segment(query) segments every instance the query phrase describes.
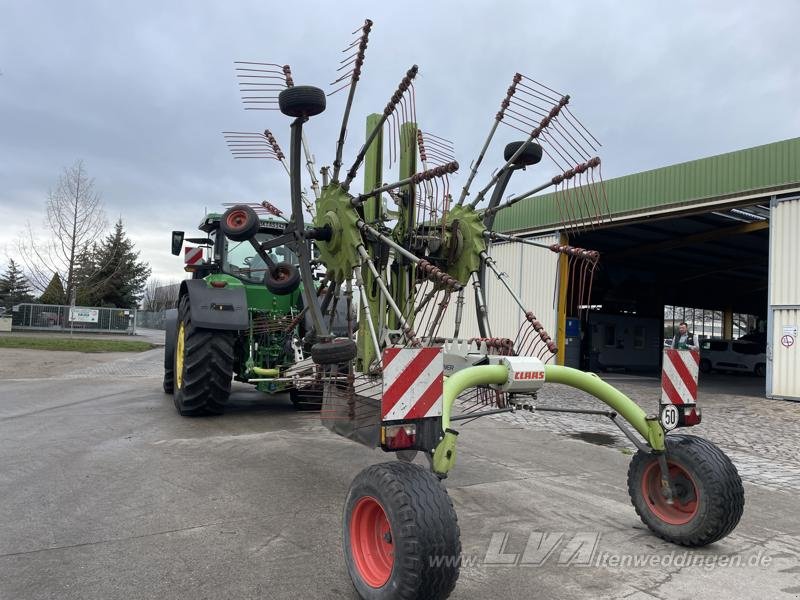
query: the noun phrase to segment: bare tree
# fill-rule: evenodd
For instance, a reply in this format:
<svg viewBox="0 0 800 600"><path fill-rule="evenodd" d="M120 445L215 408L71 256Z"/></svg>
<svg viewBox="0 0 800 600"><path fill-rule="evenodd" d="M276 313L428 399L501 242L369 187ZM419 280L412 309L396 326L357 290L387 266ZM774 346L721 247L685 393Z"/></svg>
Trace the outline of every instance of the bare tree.
<svg viewBox="0 0 800 600"><path fill-rule="evenodd" d="M148 282L144 290L144 294L142 300L142 310L156 312L176 307L179 295L180 281L165 282L157 278L151 278Z"/></svg>
<svg viewBox="0 0 800 600"><path fill-rule="evenodd" d="M80 258L97 242L107 225L106 217L100 194L95 189L93 179L89 177L82 160L77 160L71 167L65 168L54 189L49 190L44 227L48 230L45 240L37 238L29 224L24 238L19 241L19 249L29 273L32 285L42 291L56 273L64 282L65 302L69 302L76 290Z"/></svg>

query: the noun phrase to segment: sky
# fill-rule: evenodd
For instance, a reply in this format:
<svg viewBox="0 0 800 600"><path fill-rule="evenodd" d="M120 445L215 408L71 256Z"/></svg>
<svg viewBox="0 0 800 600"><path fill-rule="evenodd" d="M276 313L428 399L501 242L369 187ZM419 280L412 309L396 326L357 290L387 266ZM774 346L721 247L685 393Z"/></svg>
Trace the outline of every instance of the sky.
<svg viewBox="0 0 800 600"><path fill-rule="evenodd" d="M453 183L462 186L515 71L572 96L571 109L601 142L604 179L800 136L800 66L796 44L800 5L797 1L643 1L375 2L174 1L0 0L0 266L19 256L16 241L28 225L42 227L48 191L55 186L63 169L81 158L103 199L110 224L119 217L155 276L165 281L183 278L182 259L169 254L171 230L195 231L205 211L222 211L222 203L267 201L288 210L289 179L277 161L233 160L220 133L225 130L258 131L269 128L288 154L290 119L275 111L244 111L232 64L237 60L290 64L296 84L315 85L329 91L344 49L367 17L374 21L343 155L347 167L363 142L366 114L381 111L408 67L419 64L415 88L417 118L421 128L453 141L461 168ZM312 119L305 128L318 166L332 163L346 95L340 93L329 98L327 112ZM482 187L498 166L503 144L520 138L520 133L502 127L475 182ZM557 173L550 164L527 171L508 191L521 193Z"/></svg>

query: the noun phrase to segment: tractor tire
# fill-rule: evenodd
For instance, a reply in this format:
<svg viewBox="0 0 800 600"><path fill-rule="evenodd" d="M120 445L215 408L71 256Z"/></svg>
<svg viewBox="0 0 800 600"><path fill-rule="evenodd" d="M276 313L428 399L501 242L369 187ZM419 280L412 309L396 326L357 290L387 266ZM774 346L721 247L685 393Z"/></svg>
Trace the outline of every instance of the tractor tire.
<svg viewBox="0 0 800 600"><path fill-rule="evenodd" d="M165 315L165 335L164 358L164 372L162 385L165 393L171 395L174 391L174 381L175 345L177 313L177 309L168 309Z"/></svg>
<svg viewBox="0 0 800 600"><path fill-rule="evenodd" d="M641 519L658 537L673 543L690 547L701 547L722 539L734 529L742 516L744 505L744 492L740 476L730 460L717 446L702 438L685 435L671 435L666 437L667 459L671 480L677 496L669 505L661 493L660 470L656 456L640 451L632 458L628 473L628 488L632 503Z"/></svg>
<svg viewBox="0 0 800 600"><path fill-rule="evenodd" d="M356 343L348 338L341 338L330 342L322 342L314 344L311 349L311 355L314 363L320 365L336 365L350 362L357 356L357 348Z"/></svg>
<svg viewBox="0 0 800 600"><path fill-rule="evenodd" d="M540 145L533 142L513 142L506 145L504 152L504 158L507 162L516 153L519 148L525 144L525 148L519 156L515 160L515 164L521 164L527 166L536 164L541 161L543 150Z"/></svg>
<svg viewBox="0 0 800 600"><path fill-rule="evenodd" d="M279 107L282 113L291 117L311 117L322 113L326 108L326 96L324 91L318 88L311 86L293 86L280 92L278 99Z"/></svg>
<svg viewBox="0 0 800 600"><path fill-rule="evenodd" d="M257 214L251 207L244 205L236 205L226 210L220 221L220 227L223 233L232 241L246 241L253 237L258 233L260 226L260 220Z"/></svg>
<svg viewBox="0 0 800 600"><path fill-rule="evenodd" d="M206 329L194 326L191 319L189 295L184 295L180 300L178 317L174 372L175 380L173 399L176 408L182 416L198 416L223 413L230 393L233 373L235 333L230 331Z"/></svg>
<svg viewBox="0 0 800 600"><path fill-rule="evenodd" d="M299 411L319 411L322 409L324 385L320 382L299 388L292 388L290 391L290 398L295 408Z"/></svg>
<svg viewBox="0 0 800 600"><path fill-rule="evenodd" d="M407 600L422 598L433 600L447 598L452 591L459 576L461 547L459 526L453 504L440 480L431 472L418 465L402 462L389 462L371 466L360 472L351 484L345 504L343 520L343 543L346 565L356 591L361 598L368 600L396 599Z"/></svg>
<svg viewBox="0 0 800 600"><path fill-rule="evenodd" d="M298 287L301 280L301 276L298 268L287 262L281 262L266 270L264 278L264 283L267 289L272 293L276 295L287 295L293 293Z"/></svg>
<svg viewBox="0 0 800 600"><path fill-rule="evenodd" d="M713 370L712 369L711 363L709 359L701 359L699 363L699 368L700 372L705 373L709 373Z"/></svg>
<svg viewBox="0 0 800 600"><path fill-rule="evenodd" d="M162 385L163 385L163 389L166 394L174 394L174 366L169 367L165 367Z"/></svg>

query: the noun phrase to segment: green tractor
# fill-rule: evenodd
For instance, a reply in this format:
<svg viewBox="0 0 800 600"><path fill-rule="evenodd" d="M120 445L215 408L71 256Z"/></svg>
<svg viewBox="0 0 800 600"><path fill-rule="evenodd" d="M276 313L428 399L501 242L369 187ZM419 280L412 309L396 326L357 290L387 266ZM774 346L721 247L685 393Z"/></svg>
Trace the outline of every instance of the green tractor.
<svg viewBox="0 0 800 600"><path fill-rule="evenodd" d="M321 387L309 382L308 373L299 387L289 370L303 360L302 338L305 333L303 304L297 254L279 242L286 232L287 222L268 215L259 215L251 206L237 205L220 214L207 214L198 227L207 237L185 239L182 231L172 232L172 253L178 255L185 250L185 270L192 273L192 278L181 282L177 309L167 311L163 386L166 393L173 395L175 407L184 416L214 415L223 412L231 391L232 380L254 384L259 391L270 393L288 392L294 405L300 410L319 410L321 402ZM183 248L184 240L197 246Z"/></svg>

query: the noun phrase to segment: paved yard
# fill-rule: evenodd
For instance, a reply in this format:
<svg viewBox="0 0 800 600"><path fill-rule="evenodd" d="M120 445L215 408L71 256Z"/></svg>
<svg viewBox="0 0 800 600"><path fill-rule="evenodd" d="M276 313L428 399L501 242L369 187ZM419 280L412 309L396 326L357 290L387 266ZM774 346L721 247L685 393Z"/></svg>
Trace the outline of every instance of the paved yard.
<svg viewBox="0 0 800 600"><path fill-rule="evenodd" d="M353 598L340 549L341 506L350 481L362 467L392 458L331 435L313 415L295 412L284 397L264 397L236 384L230 413L215 419L181 419L161 390L159 350L104 362L93 355L66 380L2 376L0 397L0 599L202 599ZM745 479L747 506L740 526L730 537L705 549L689 552L651 536L635 515L624 487L629 447L609 422L598 417L564 416L547 413L504 415L477 421L461 428L458 465L446 483L459 513L465 564L453 598L665 599L800 598L800 514L797 443L800 426L800 405L758 398L760 380L741 378L735 387L740 395L727 395L724 381L708 380L700 389L705 423L694 430L716 441L730 453ZM649 409L657 403L658 381L615 376L614 382ZM540 404L589 405L591 398L554 386L541 393Z"/></svg>

